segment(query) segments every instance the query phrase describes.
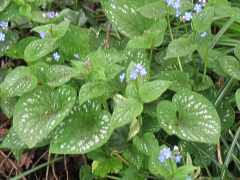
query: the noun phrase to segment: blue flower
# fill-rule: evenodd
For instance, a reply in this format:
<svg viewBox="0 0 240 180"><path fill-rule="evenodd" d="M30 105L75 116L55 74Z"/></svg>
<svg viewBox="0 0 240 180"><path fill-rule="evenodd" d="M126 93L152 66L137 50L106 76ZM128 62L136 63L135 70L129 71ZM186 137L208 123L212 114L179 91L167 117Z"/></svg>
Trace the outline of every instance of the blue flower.
<svg viewBox="0 0 240 180"><path fill-rule="evenodd" d="M54 52L53 54L53 58L55 61L59 61L61 56L60 55L58 52Z"/></svg>
<svg viewBox="0 0 240 180"><path fill-rule="evenodd" d="M207 3L207 0L199 0L199 4L200 2L204 7Z"/></svg>
<svg viewBox="0 0 240 180"><path fill-rule="evenodd" d="M202 4L198 3L196 5L195 3L194 10L196 13L200 13L203 9Z"/></svg>
<svg viewBox="0 0 240 180"><path fill-rule="evenodd" d="M183 157L179 154L178 153L175 157L175 159L176 163L180 163L182 158Z"/></svg>
<svg viewBox="0 0 240 180"><path fill-rule="evenodd" d="M46 36L46 32L40 32L39 35L41 39L44 39Z"/></svg>
<svg viewBox="0 0 240 180"><path fill-rule="evenodd" d="M0 21L0 28L4 30L6 30L8 27L8 22L6 21Z"/></svg>
<svg viewBox="0 0 240 180"><path fill-rule="evenodd" d="M52 19L58 16L58 13L53 11L50 11L46 13L46 16L50 19Z"/></svg>
<svg viewBox="0 0 240 180"><path fill-rule="evenodd" d="M177 10L178 9L180 9L181 5L181 4L180 0L176 0L173 5L173 8Z"/></svg>
<svg viewBox="0 0 240 180"><path fill-rule="evenodd" d="M132 80L136 80L139 76L142 77L146 76L147 75L147 71L143 65L141 64L136 64L132 71L131 71L130 75L130 79Z"/></svg>
<svg viewBox="0 0 240 180"><path fill-rule="evenodd" d="M160 152L159 159L160 163L164 163L164 162L172 157L172 152L170 148L163 148Z"/></svg>
<svg viewBox="0 0 240 180"><path fill-rule="evenodd" d="M0 42L4 42L6 37L5 33L1 32L0 33Z"/></svg>
<svg viewBox="0 0 240 180"><path fill-rule="evenodd" d="M203 32L201 33L200 34L201 37L205 37L209 34L207 32Z"/></svg>
<svg viewBox="0 0 240 180"><path fill-rule="evenodd" d="M186 21L190 21L192 18L192 13L190 12L185 12L184 17L183 15L183 20Z"/></svg>
<svg viewBox="0 0 240 180"><path fill-rule="evenodd" d="M119 78L121 83L122 82L123 82L125 78L125 73L121 73L123 74L120 74Z"/></svg>

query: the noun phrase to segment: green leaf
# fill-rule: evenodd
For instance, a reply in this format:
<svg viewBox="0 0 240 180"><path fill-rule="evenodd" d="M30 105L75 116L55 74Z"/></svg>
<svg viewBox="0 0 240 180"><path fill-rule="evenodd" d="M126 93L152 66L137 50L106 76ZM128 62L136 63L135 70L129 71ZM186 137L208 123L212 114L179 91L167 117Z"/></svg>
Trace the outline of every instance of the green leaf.
<svg viewBox="0 0 240 180"><path fill-rule="evenodd" d="M138 169L140 169L142 167L144 159L144 154L140 153L133 145L128 146L130 147L124 149L123 153L123 157L129 161L127 162L131 162L129 163L134 166Z"/></svg>
<svg viewBox="0 0 240 180"><path fill-rule="evenodd" d="M213 144L218 144L221 130L220 120L215 108L206 98L201 95L191 91L187 90L183 90L176 93L173 98L172 102L167 101L163 101L158 104L157 110L157 114L159 122L164 130L169 134L175 134L180 138L189 141L208 143Z"/></svg>
<svg viewBox="0 0 240 180"><path fill-rule="evenodd" d="M49 65L41 62L31 66L31 68L34 73L38 78L42 84L46 84L51 87L57 87L62 85L68 82L72 78L76 77L77 76L77 72L72 68L68 66L64 65Z"/></svg>
<svg viewBox="0 0 240 180"><path fill-rule="evenodd" d="M189 178L189 174L192 174L196 169L197 168L191 165L185 165L183 166L182 166L178 168L177 169L173 176L173 180L186 180L187 178L188 176Z"/></svg>
<svg viewBox="0 0 240 180"><path fill-rule="evenodd" d="M133 121L136 117L140 115L143 109L143 105L138 101L132 98L124 98L124 97L120 95L115 95L114 98L115 105L113 115L112 114L113 127L116 128L123 126Z"/></svg>
<svg viewBox="0 0 240 180"><path fill-rule="evenodd" d="M85 102L89 100L95 99L96 98L106 96L106 98L109 94L110 89L108 88L108 84L104 82L100 81L98 82L89 82L83 85L81 88L79 92L79 104L81 105Z"/></svg>
<svg viewBox="0 0 240 180"><path fill-rule="evenodd" d="M104 9L107 16L116 28L118 28L120 32L129 37L132 38L132 37L141 35L145 29L146 29L150 26L152 22L148 19L144 17L139 13L137 12L138 2L122 0L115 0L109 1L107 0L103 0L102 3Z"/></svg>
<svg viewBox="0 0 240 180"><path fill-rule="evenodd" d="M196 32L207 32L211 29L211 25L213 21L214 13L214 8L210 7L206 8L202 11L193 16L192 20L193 28Z"/></svg>
<svg viewBox="0 0 240 180"><path fill-rule="evenodd" d="M51 131L66 117L72 108L75 102L76 97L76 93L75 89L69 86L62 86L54 90L43 86L21 97L16 105L13 117L13 125L14 129L17 133L22 141L27 144L29 148L31 148L48 136Z"/></svg>
<svg viewBox="0 0 240 180"><path fill-rule="evenodd" d="M29 62L33 62L38 60L44 57L53 51L57 48L56 41L55 39L49 38L43 38L45 39L41 39L33 41L26 47L24 53L24 57L25 61Z"/></svg>
<svg viewBox="0 0 240 180"><path fill-rule="evenodd" d="M217 109L220 119L221 117L221 130L223 133L228 131L234 124L235 120L235 112L231 104L231 103L226 100L225 101L221 101L223 102L218 106L217 105Z"/></svg>
<svg viewBox="0 0 240 180"><path fill-rule="evenodd" d="M7 56L9 56L16 59L24 59L24 55L23 53L26 47L33 41L38 39L38 38L33 36L29 36L25 38L20 40L21 41L19 41L11 48L7 51Z"/></svg>
<svg viewBox="0 0 240 180"><path fill-rule="evenodd" d="M170 81L156 80L155 81L147 82L144 83L140 85L139 90L139 95L141 99L144 103L148 103L155 100L159 97L170 87L171 83Z"/></svg>
<svg viewBox="0 0 240 180"><path fill-rule="evenodd" d="M68 30L64 36L58 42L59 49L62 54L67 58L74 58L74 54L79 54L80 57L83 58L89 53L90 53L90 32L89 30L84 28L80 28L79 26L70 25L69 29Z"/></svg>
<svg viewBox="0 0 240 180"><path fill-rule="evenodd" d="M6 9L9 4L10 4L11 0L1 0L0 5L0 12L1 12Z"/></svg>
<svg viewBox="0 0 240 180"><path fill-rule="evenodd" d="M123 167L122 162L116 158L114 157L112 157L108 159L96 160L98 161L93 161L92 166L92 170L94 175L101 177L103 177L107 176L107 174L111 173L115 174L119 172Z"/></svg>
<svg viewBox="0 0 240 180"><path fill-rule="evenodd" d="M131 39L128 43L128 48L136 48L151 49L153 48L161 45L164 39L164 35L167 27L167 23L165 19L162 20L158 22L154 23L154 25L150 27L150 28L144 31L144 32L141 36L137 36Z"/></svg>
<svg viewBox="0 0 240 180"><path fill-rule="evenodd" d="M159 152L159 146L158 142L153 133L145 133L142 137L138 136L136 136L133 140L133 144L138 150L139 151L144 154L150 156L154 154L160 153Z"/></svg>
<svg viewBox="0 0 240 180"><path fill-rule="evenodd" d="M112 128L111 117L109 113L105 111L101 111L101 104L97 103L94 101L89 101L81 106L77 105L73 108L73 110L70 114L59 126L54 134L53 140L51 143L50 150L52 153L63 154L81 154L89 152L98 148L107 142L110 137L112 132Z"/></svg>
<svg viewBox="0 0 240 180"><path fill-rule="evenodd" d="M232 56L222 56L220 57L219 57L218 61L220 64L224 72L230 76L238 80L240 80L240 63L237 59Z"/></svg>
<svg viewBox="0 0 240 180"><path fill-rule="evenodd" d="M236 103L239 110L240 110L240 89L238 89L235 94Z"/></svg>
<svg viewBox="0 0 240 180"><path fill-rule="evenodd" d="M139 133L139 132L141 128L141 123L139 119L135 118L131 123L129 128L128 139L129 140L130 140Z"/></svg>
<svg viewBox="0 0 240 180"><path fill-rule="evenodd" d="M182 90L183 88L190 89L191 89L191 83L189 74L185 72L178 71L172 70L168 70L170 71L161 71L156 75L156 79L161 80L170 81L172 82L169 88L169 89L174 91L176 92Z"/></svg>
<svg viewBox="0 0 240 180"><path fill-rule="evenodd" d="M52 38L58 40L56 39L60 39L65 35L69 28L70 24L70 22L68 21L64 21L56 25L54 24L49 24L41 26L38 26L32 29L32 31L39 32L37 33L44 32L46 33L46 37L44 38Z"/></svg>
<svg viewBox="0 0 240 180"><path fill-rule="evenodd" d="M3 94L7 97L21 96L21 95L34 89L37 85L37 78L33 75L28 67L20 66L18 66L18 67L8 73L4 80L0 85L0 89Z"/></svg>
<svg viewBox="0 0 240 180"><path fill-rule="evenodd" d="M144 175L141 175L138 171L138 170L132 167L131 167L127 169L123 172L123 178L122 176L121 180L145 180L145 179Z"/></svg>
<svg viewBox="0 0 240 180"><path fill-rule="evenodd" d="M149 2L148 2L143 6L139 8L138 7L138 12L139 12L145 17L154 19L165 17L163 16L167 15L169 9L170 10L167 5L163 0L155 0L157 1Z"/></svg>
<svg viewBox="0 0 240 180"><path fill-rule="evenodd" d="M196 50L197 46L192 42L191 38L188 38L182 37L172 41L169 45L167 51L166 59L173 58L174 58L186 56L191 54Z"/></svg>

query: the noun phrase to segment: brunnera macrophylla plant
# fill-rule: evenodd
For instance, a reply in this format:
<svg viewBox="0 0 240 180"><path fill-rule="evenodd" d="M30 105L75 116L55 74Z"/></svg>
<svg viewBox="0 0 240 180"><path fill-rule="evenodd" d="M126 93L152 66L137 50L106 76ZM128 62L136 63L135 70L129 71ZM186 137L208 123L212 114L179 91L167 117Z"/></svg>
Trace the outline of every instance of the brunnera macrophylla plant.
<svg viewBox="0 0 240 180"><path fill-rule="evenodd" d="M222 35L229 29L235 33L234 23L240 23L240 11L226 0L150 0L102 0L97 4L103 11L106 17L102 23L98 22L82 10L84 6L72 8L48 9L50 1L46 0L31 1L27 0L2 0L0 4L0 56L7 58L10 62L21 61L19 65L1 72L0 97L1 111L11 120L11 127L1 143L1 148L9 149L16 155L29 149L47 146L52 154L85 154L93 161L90 167L86 165L80 169L80 179L94 179L94 177L106 177L110 174L116 174L123 179L138 179L157 178L181 180L195 179L201 176L201 168L206 168L216 161L217 145L231 127L235 126L234 107L240 108L240 90L235 86L227 99L225 95L231 85L237 84L240 79L240 43ZM224 87L214 84L219 76L228 79L228 84ZM216 33L212 31L212 25L218 25L219 29ZM230 164L225 163L225 168Z"/></svg>

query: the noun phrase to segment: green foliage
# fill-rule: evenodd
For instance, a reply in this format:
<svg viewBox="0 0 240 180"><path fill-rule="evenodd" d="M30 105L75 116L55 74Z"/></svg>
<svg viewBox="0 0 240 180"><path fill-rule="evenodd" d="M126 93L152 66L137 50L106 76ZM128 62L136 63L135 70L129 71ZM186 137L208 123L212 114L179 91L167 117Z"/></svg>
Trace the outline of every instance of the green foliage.
<svg viewBox="0 0 240 180"><path fill-rule="evenodd" d="M0 0L0 54L1 58L0 81L0 110L7 118L0 127L0 131L7 130L7 135L0 138L0 148L9 149L17 158L24 152L34 148L37 152L40 147L58 155L83 155L84 163L79 169L79 178L84 180L105 179L138 180L155 179L177 180L219 178L228 169L228 179L235 179L240 176L238 132L238 112L240 108L240 91L239 87L240 73L239 11L240 3L235 0L210 0L205 4L199 1L183 0L110 0L92 1L14 0Z"/></svg>

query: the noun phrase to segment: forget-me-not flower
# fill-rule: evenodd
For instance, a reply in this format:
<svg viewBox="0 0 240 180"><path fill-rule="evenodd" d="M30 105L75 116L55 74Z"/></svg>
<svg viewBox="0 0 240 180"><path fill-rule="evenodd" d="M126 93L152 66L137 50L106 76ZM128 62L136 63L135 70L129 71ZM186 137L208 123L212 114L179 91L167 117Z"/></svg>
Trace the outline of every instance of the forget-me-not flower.
<svg viewBox="0 0 240 180"><path fill-rule="evenodd" d="M0 33L0 42L4 42L6 37L5 33L1 32Z"/></svg>
<svg viewBox="0 0 240 180"><path fill-rule="evenodd" d="M147 71L143 65L141 64L136 64L132 70L130 74L130 79L132 80L136 80L139 76L142 77L146 76L147 75Z"/></svg>
<svg viewBox="0 0 240 180"><path fill-rule="evenodd" d="M205 37L209 34L207 32L203 32L201 33L200 34L201 37Z"/></svg>
<svg viewBox="0 0 240 180"><path fill-rule="evenodd" d="M39 35L41 39L44 39L46 36L46 32L39 32Z"/></svg>
<svg viewBox="0 0 240 180"><path fill-rule="evenodd" d="M179 154L178 153L175 157L175 159L176 163L180 163L182 158L183 157Z"/></svg>
<svg viewBox="0 0 240 180"><path fill-rule="evenodd" d="M61 56L60 55L58 52L54 52L53 54L53 58L55 61L59 61Z"/></svg>
<svg viewBox="0 0 240 180"><path fill-rule="evenodd" d="M183 15L183 20L186 21L190 21L192 18L192 13L190 12L185 12L184 17Z"/></svg>
<svg viewBox="0 0 240 180"><path fill-rule="evenodd" d="M52 11L50 11L46 13L43 13L43 16L48 18L51 19L52 19L58 16L59 15L58 12Z"/></svg>
<svg viewBox="0 0 240 180"><path fill-rule="evenodd" d="M199 3L195 4L194 9L194 10L196 13L200 13L203 9L203 8L202 4Z"/></svg>
<svg viewBox="0 0 240 180"><path fill-rule="evenodd" d="M164 162L172 157L172 152L170 148L165 148L167 147L163 148L160 152L159 159L160 163L164 163Z"/></svg>
<svg viewBox="0 0 240 180"><path fill-rule="evenodd" d="M125 73L121 73L123 74L120 74L119 78L121 83L122 82L125 80Z"/></svg>
<svg viewBox="0 0 240 180"><path fill-rule="evenodd" d="M8 22L6 21L0 21L0 28L4 30L8 29Z"/></svg>

